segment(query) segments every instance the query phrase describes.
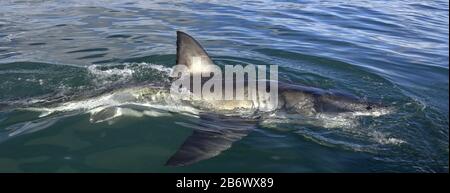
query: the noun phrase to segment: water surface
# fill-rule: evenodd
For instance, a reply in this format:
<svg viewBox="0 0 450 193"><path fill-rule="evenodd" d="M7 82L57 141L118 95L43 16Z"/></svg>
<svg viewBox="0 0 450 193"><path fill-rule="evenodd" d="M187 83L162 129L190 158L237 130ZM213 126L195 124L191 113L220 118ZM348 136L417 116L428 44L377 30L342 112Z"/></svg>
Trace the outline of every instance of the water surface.
<svg viewBox="0 0 450 193"><path fill-rule="evenodd" d="M175 64L175 30L185 31L198 39L218 64L276 64L280 66L280 79L286 82L347 92L365 98L373 98L382 100L398 109L397 113L376 118L361 118L359 127L322 128L305 124L281 124L271 127L261 127L219 156L185 167L165 167L164 163L193 130L175 123L187 119L182 115L137 118L123 117L111 124L103 123L94 124L89 122L89 115L82 114L62 119L44 129L10 139L7 135L11 126L24 124L36 118L36 113L17 111L0 112L0 172L448 172L449 90L448 1L320 1L213 1L177 2L132 0L80 2L74 0L54 1L9 1L0 1L0 105L11 104L18 101L44 101L52 96L68 96L144 82L165 82L164 70Z"/></svg>

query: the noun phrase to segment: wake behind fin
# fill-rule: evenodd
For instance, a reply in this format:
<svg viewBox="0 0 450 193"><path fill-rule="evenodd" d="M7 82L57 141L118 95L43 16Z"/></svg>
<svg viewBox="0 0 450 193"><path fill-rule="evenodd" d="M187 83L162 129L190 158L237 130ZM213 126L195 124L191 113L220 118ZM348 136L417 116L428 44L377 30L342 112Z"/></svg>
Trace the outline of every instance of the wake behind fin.
<svg viewBox="0 0 450 193"><path fill-rule="evenodd" d="M181 31L177 31L177 57L176 64L185 65L193 72L197 72L202 70L206 65L210 65L214 64L205 50L194 38L187 34Z"/></svg>

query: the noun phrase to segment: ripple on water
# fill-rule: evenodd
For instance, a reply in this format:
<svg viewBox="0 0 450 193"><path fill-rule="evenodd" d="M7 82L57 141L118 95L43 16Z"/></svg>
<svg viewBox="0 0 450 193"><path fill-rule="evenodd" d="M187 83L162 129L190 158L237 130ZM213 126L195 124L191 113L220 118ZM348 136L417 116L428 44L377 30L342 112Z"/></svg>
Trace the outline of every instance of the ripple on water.
<svg viewBox="0 0 450 193"><path fill-rule="evenodd" d="M123 171L129 168L153 171L324 171L371 171L448 172L448 1L428 1L424 2L384 1L320 2L315 1L289 2L267 1L219 1L170 4L164 1L136 1L120 0L113 3L106 1L89 2L69 0L63 3L56 1L0 1L0 109L14 101L26 102L41 101L85 94L95 90L100 92L126 85L150 82L166 82L170 66L175 65L175 30L183 30L197 38L218 64L276 64L280 66L280 78L287 82L349 92L362 97L382 100L397 108L396 114L375 119L362 118L357 129L343 126L333 129L303 125L292 128L287 124L250 135L221 156L187 168L168 169L160 166L177 146L172 138L178 137L181 143L191 130L172 123L177 119L163 118L147 118L142 122L132 119L124 119L113 125L97 125L89 123L88 118L80 116L58 122L48 129L0 144L0 172L8 166L11 170L42 171L77 170L84 171ZM35 116L19 112L11 115L3 111L0 115L0 129ZM119 159L125 155L124 164L111 163L108 159ZM72 168L59 168L60 164L69 161ZM79 149L70 147L69 141L80 145ZM96 146L82 146L86 140ZM40 158L38 152L47 152ZM139 141L143 135L147 140ZM32 141L31 145L22 145ZM137 156L140 160L131 159Z"/></svg>

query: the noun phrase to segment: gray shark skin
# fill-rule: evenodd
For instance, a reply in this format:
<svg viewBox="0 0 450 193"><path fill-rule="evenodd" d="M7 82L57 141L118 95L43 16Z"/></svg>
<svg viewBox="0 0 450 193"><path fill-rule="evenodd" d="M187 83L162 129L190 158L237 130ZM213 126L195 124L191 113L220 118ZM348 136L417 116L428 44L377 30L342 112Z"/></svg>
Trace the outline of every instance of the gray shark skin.
<svg viewBox="0 0 450 193"><path fill-rule="evenodd" d="M90 122L95 123L107 121L126 114L155 116L166 115L167 111L181 113L187 111L194 112L199 120L194 124L178 123L184 126L192 128L192 133L166 163L167 166L185 166L214 157L231 147L233 143L247 136L260 123L272 117L279 117L280 114L295 117L313 117L317 115L338 116L346 115L355 116L381 116L392 112L392 108L379 103L370 102L342 92L333 92L317 88L282 83L278 81L278 107L272 112L261 112L249 101L226 100L210 101L195 101L185 100L175 101L170 98L169 88L167 86L143 85L122 88L86 98L41 106L30 106L19 108L25 110L38 111L42 112L40 120L32 121L26 124L14 125L7 129L13 131L6 136L12 137L42 129L56 122L61 113L63 117L72 116L74 112L91 112ZM205 65L214 64L204 48L191 36L183 32L177 31L177 64L183 64L190 67L193 57L203 57ZM8 109L8 107L3 107L0 103L0 108ZM163 107L165 110L154 110ZM35 125L39 127L30 128Z"/></svg>
<svg viewBox="0 0 450 193"><path fill-rule="evenodd" d="M290 114L309 116L320 113L326 113L330 114L339 113L356 113L369 116L377 116L388 113L389 109L388 107L380 103L367 102L355 96L339 92L332 92L317 88L296 85L292 85L279 82L278 101L278 108L274 111L281 111ZM173 156L168 160L167 165L177 166L188 165L217 155L230 147L232 143L246 136L250 132L254 125L250 123L244 118L228 118L229 120L222 117L221 119L230 129L218 128L214 130L204 131L200 129L194 129L193 133ZM201 57L206 58L204 65L214 64L203 47L191 36L183 32L177 31L177 64L183 64L191 67L191 57ZM226 109L236 109L246 106L241 103L226 102L228 103L218 102L220 103L213 103L214 108L219 109L223 109L223 105L227 105ZM208 127L215 127L212 124ZM235 107L229 107L235 105Z"/></svg>

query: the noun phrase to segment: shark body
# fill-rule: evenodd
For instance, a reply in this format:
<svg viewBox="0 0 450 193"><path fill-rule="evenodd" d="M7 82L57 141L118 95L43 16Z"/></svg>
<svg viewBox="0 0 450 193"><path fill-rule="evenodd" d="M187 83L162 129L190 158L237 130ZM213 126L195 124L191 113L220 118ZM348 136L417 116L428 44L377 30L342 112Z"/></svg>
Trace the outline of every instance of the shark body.
<svg viewBox="0 0 450 193"><path fill-rule="evenodd" d="M354 116L379 116L390 113L392 109L380 103L369 102L345 93L328 91L318 88L287 84L278 82L278 105L272 112L259 112L259 105L250 100L174 100L170 95L170 90L167 86L143 85L123 88L92 97L60 103L55 103L44 107L38 106L26 107L22 109L42 112L40 121L33 122L33 129L28 125L15 126L9 136L24 134L44 128L53 123L56 116L61 113L65 116L70 116L74 113L87 112L91 113L90 122L95 123L111 120L116 117L124 115L146 116L157 116L164 115L170 112L195 114L199 121L194 125L187 125L193 129L192 134L168 160L166 165L173 166L183 166L214 157L230 147L235 142L248 135L259 122L272 118L293 117L312 117L320 115L335 116L349 115ZM194 38L183 32L177 32L177 64L185 64L193 70L203 67L191 63L193 57L201 57L206 58L206 64L214 64L205 50Z"/></svg>

